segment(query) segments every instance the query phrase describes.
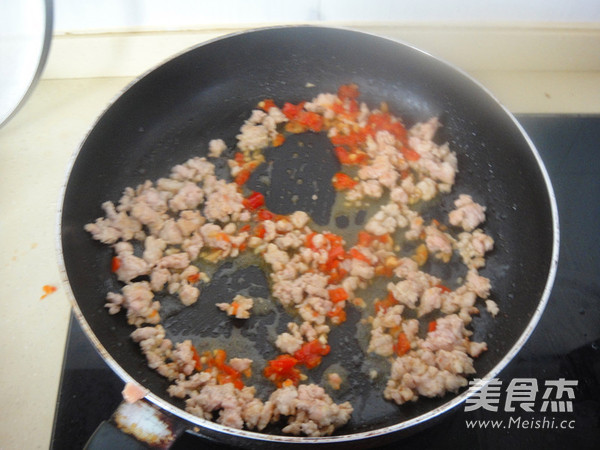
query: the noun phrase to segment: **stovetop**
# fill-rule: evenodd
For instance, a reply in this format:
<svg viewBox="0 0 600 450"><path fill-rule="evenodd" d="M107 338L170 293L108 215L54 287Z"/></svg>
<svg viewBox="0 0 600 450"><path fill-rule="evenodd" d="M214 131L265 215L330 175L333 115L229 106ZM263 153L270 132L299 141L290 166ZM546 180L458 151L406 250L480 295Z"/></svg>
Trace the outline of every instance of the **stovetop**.
<svg viewBox="0 0 600 450"><path fill-rule="evenodd" d="M534 142L546 166L554 187L559 210L561 241L557 277L546 309L534 333L513 361L499 374L497 383L491 383L491 389L479 396L479 402L460 406L438 423L417 434L381 448L388 449L458 448L519 449L541 448L550 449L574 448L583 449L600 448L600 278L598 271L600 264L600 117L565 115L542 116L536 115L519 115L518 119ZM121 401L122 382L98 355L75 320L71 318L51 444L52 449L82 449L101 422L107 420ZM229 448L209 443L194 435L186 433L174 444L174 449L199 448Z"/></svg>

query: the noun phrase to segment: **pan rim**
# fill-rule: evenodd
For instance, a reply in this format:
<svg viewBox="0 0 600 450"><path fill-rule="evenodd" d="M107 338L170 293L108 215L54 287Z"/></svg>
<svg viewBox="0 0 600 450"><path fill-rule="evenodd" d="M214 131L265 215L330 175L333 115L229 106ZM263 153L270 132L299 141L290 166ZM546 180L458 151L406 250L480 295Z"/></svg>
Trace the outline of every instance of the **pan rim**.
<svg viewBox="0 0 600 450"><path fill-rule="evenodd" d="M454 71L471 82L498 105L522 135L535 159L544 181L548 197L552 219L553 245L551 259L545 285L540 300L527 325L514 344L500 361L486 374L480 378L481 382L464 391L447 402L425 413L405 421L372 430L340 435L315 437L275 435L233 428L195 416L175 406L152 392L147 393L145 399L167 412L189 422L190 426L195 425L214 432L236 438L246 438L256 441L265 441L284 444L330 444L354 441L365 441L411 429L437 418L453 410L472 396L497 376L516 355L531 336L539 321L549 300L558 267L560 234L557 202L549 174L537 149L524 129L511 112L481 83L463 70L442 59L401 40L386 37L373 33L340 26L298 24L300 25L280 25L248 29L220 36L185 49L175 54L136 77L115 95L89 128L68 162L63 182L59 194L56 228L56 247L59 272L63 286L73 308L74 315L88 338L110 368L126 383L139 384L108 352L94 333L82 312L71 288L65 262L62 243L62 219L64 202L69 180L77 159L92 131L120 98L149 74L178 57L201 47L220 41L251 33L257 33L274 30L310 28L318 28L360 34L391 42L422 54Z"/></svg>

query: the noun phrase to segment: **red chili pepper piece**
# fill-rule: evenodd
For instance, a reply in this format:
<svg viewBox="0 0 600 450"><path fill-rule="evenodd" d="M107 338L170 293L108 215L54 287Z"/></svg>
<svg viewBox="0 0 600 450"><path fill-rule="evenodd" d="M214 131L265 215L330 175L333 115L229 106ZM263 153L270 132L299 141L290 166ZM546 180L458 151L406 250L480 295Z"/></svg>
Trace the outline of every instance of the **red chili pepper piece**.
<svg viewBox="0 0 600 450"><path fill-rule="evenodd" d="M279 133L273 138L272 143L272 144L274 147L278 147L282 145L285 141L285 137L283 134Z"/></svg>
<svg viewBox="0 0 600 450"><path fill-rule="evenodd" d="M379 300L374 303L376 313L377 312L381 310L385 311L386 310L390 307L395 305L399 303L397 299L395 298L391 292L390 292L384 300Z"/></svg>
<svg viewBox="0 0 600 450"><path fill-rule="evenodd" d="M432 332L436 330L437 326L437 322L435 321L430 321L428 325L428 332Z"/></svg>
<svg viewBox="0 0 600 450"><path fill-rule="evenodd" d="M371 260L361 252L354 248L350 249L349 254L351 258L363 261L371 264Z"/></svg>
<svg viewBox="0 0 600 450"><path fill-rule="evenodd" d="M280 355L276 358L268 362L263 372L264 376L274 382L278 387L282 387L286 381L290 381L295 385L297 385L300 379L301 372L295 367L298 362L298 360L290 355Z"/></svg>
<svg viewBox="0 0 600 450"><path fill-rule="evenodd" d="M334 303L336 303L347 300L349 297L348 293L343 287L339 287L337 288L329 289L328 291L330 300Z"/></svg>
<svg viewBox="0 0 600 450"><path fill-rule="evenodd" d="M265 209L261 209L257 212L257 216L260 221L269 220L273 220L275 216L273 213Z"/></svg>
<svg viewBox="0 0 600 450"><path fill-rule="evenodd" d="M199 272L198 273L192 274L187 277L187 281L190 283L195 283L199 280L200 276Z"/></svg>
<svg viewBox="0 0 600 450"><path fill-rule="evenodd" d="M112 258L111 263L111 270L113 273L117 271L120 267L122 262L121 263L121 259L116 256Z"/></svg>
<svg viewBox="0 0 600 450"><path fill-rule="evenodd" d="M417 161L421 158L420 154L413 149L409 147L401 147L401 152L408 161Z"/></svg>
<svg viewBox="0 0 600 450"><path fill-rule="evenodd" d="M277 107L272 99L264 99L263 101L259 102L258 106L265 111L268 112L270 108L275 107Z"/></svg>
<svg viewBox="0 0 600 450"><path fill-rule="evenodd" d="M295 105L291 103L287 102L283 105L282 111L287 118L291 120L295 119L302 110L305 102L300 102L299 104Z"/></svg>
<svg viewBox="0 0 600 450"><path fill-rule="evenodd" d="M305 127L312 131L317 132L321 132L323 125L323 117L317 113L301 110L296 117L296 121Z"/></svg>
<svg viewBox="0 0 600 450"><path fill-rule="evenodd" d="M395 350L397 355L401 356L408 352L411 348L411 344L406 335L403 332L398 335L398 337Z"/></svg>
<svg viewBox="0 0 600 450"><path fill-rule="evenodd" d="M353 188L358 182L350 177L350 176L341 172L337 172L334 176L332 180L333 185L335 189L339 191Z"/></svg>
<svg viewBox="0 0 600 450"><path fill-rule="evenodd" d="M350 156L348 152L344 147L338 146L334 148L334 152L338 160L341 164L351 164Z"/></svg>
<svg viewBox="0 0 600 450"><path fill-rule="evenodd" d="M242 201L243 205L250 211L254 211L263 206L265 202L264 195L259 192L254 192Z"/></svg>
<svg viewBox="0 0 600 450"><path fill-rule="evenodd" d="M234 180L235 183L240 186L244 185L248 180L250 178L251 172L250 170L246 169L242 169L236 176Z"/></svg>
<svg viewBox="0 0 600 450"><path fill-rule="evenodd" d="M434 287L438 287L443 293L447 293L451 292L451 289L446 286L442 284L439 284Z"/></svg>
<svg viewBox="0 0 600 450"><path fill-rule="evenodd" d="M330 346L322 343L317 339L304 344L299 350L294 353L294 358L296 358L298 362L304 364L309 370L317 366L321 363L322 356L327 355L330 351Z"/></svg>
<svg viewBox="0 0 600 450"><path fill-rule="evenodd" d="M349 84L341 85L338 89L337 96L342 100L351 99L355 99L359 97L360 93L357 85L352 83L353 84Z"/></svg>
<svg viewBox="0 0 600 450"><path fill-rule="evenodd" d="M345 321L347 317L344 308L340 306L337 306L329 312L328 311L327 316L331 318L331 321L335 324L339 325Z"/></svg>

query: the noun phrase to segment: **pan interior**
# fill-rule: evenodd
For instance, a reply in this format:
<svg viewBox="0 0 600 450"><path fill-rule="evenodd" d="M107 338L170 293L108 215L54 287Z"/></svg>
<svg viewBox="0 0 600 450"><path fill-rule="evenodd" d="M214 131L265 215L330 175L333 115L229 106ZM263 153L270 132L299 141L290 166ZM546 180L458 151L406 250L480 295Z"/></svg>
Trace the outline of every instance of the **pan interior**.
<svg viewBox="0 0 600 450"><path fill-rule="evenodd" d="M169 175L169 168L194 156L204 156L210 139L222 138L232 151L240 126L259 101L270 97L278 104L308 100L322 92L335 92L340 84L358 83L362 100L373 107L386 100L392 112L405 120L407 126L437 115L444 126L437 139L448 141L458 157L459 172L454 190L429 213L433 215L448 214L458 193L466 193L488 208L485 229L497 242L481 273L492 280L492 296L502 311L493 319L484 310L473 319L474 341L486 340L490 349L475 361L479 377L493 370L520 337L534 315L544 291L550 273L554 236L551 202L543 174L529 144L510 116L481 88L458 71L417 50L389 40L345 30L311 27L294 27L262 30L236 35L200 46L167 62L136 82L106 111L86 138L74 163L65 192L62 214L61 242L66 271L77 305L94 335L118 365L133 378L159 396L182 408L165 393L169 382L148 368L143 355L129 337L132 330L123 315L109 316L103 306L106 293L121 288L110 272L111 250L92 240L82 227L103 214L100 205L107 200L118 201L124 188ZM212 307L215 302L228 301L238 292L269 299L267 278L257 265L227 263L219 268L197 304L182 311L173 305L163 321L171 336L191 337L197 344L231 335L230 348L272 358L276 353L269 339L285 325L286 313L273 305L243 324L225 318ZM370 382L363 357L354 350L361 347L357 325L360 312L349 310L348 326L334 329L330 336L332 351L326 363L312 374L317 383L334 362L348 371L351 388L332 395L335 401L351 400L355 410L351 422L337 432L341 435L382 428L419 416L447 402L451 396L398 406L382 399L382 382ZM326 177L337 162L324 154L322 160L302 159L306 172L319 168L318 177ZM327 204L301 204L315 216L315 221L327 222ZM290 208L289 198L272 196L269 208ZM260 189L260 177L250 181ZM242 344L249 340L257 344L249 347ZM224 162L219 170L226 172Z"/></svg>

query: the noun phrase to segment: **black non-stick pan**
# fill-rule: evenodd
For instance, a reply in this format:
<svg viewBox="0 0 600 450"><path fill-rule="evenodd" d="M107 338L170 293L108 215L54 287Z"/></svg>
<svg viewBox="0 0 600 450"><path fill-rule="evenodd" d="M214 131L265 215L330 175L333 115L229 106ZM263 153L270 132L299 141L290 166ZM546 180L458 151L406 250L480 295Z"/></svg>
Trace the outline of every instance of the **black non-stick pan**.
<svg viewBox="0 0 600 450"><path fill-rule="evenodd" d="M126 187L167 176L171 167L194 156L204 156L210 139L222 138L233 153L239 128L259 101L269 97L278 104L308 100L321 92L335 92L341 84L357 83L362 100L375 107L385 100L392 112L405 120L407 126L437 116L443 125L435 139L448 142L458 157L459 172L453 192L426 213L443 218L459 193L466 193L487 207L486 233L495 238L495 247L481 273L492 280L492 296L502 311L494 319L483 309L473 320L474 340L486 340L489 350L476 360L477 377L487 380L497 375L518 351L536 325L550 293L558 256L558 221L552 189L538 153L515 119L484 88L460 71L417 49L388 39L344 29L302 26L262 29L236 34L204 44L179 55L134 82L102 115L86 137L71 165L60 215L60 249L64 270L74 301L74 309L85 331L110 366L125 380L139 383L150 391L146 399L215 438L238 445L315 443L337 445L353 440L365 446L394 438L423 426L465 401L470 391L398 406L382 399L382 385L370 381L361 364L358 320L361 313L350 309L346 326L335 328L330 335L331 353L312 377L317 383L328 365L337 362L348 371L350 388L336 394L335 401L351 400L355 409L351 421L330 437L316 438L281 436L276 430L260 433L235 430L191 416L165 392L169 382L147 367L145 358L129 337L132 330L122 313L111 317L103 307L107 291L118 291L120 285L110 271L111 249L91 239L83 226L103 215L101 204L108 199L117 202ZM230 352L247 350L268 359L277 355L270 339L286 325L285 311L276 308L241 324L215 312L215 301L228 301L238 292L269 298L268 282L260 267L226 263L219 268L196 305L183 309L174 308L162 319L169 335L177 339L190 338L200 348L207 339L231 337L226 345ZM295 148L291 138L282 151L268 157L277 168L268 184L256 173L248 186L265 193L269 210L285 214L296 208L309 212L317 223L329 222L333 192L328 187L337 163L325 138L317 134L305 138L310 145ZM307 182L297 183L289 169ZM351 212L344 222L359 220ZM318 200L313 200L314 188L319 190Z"/></svg>

